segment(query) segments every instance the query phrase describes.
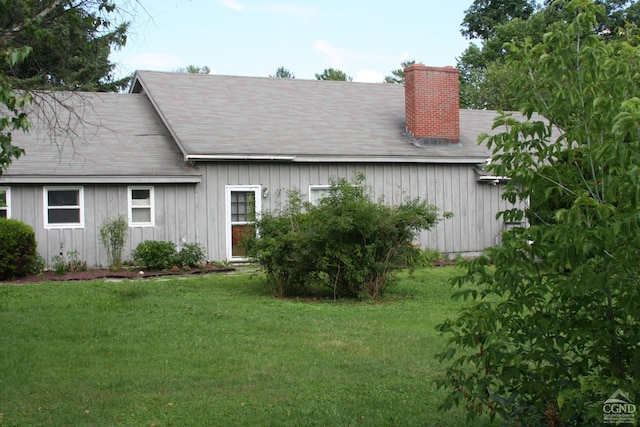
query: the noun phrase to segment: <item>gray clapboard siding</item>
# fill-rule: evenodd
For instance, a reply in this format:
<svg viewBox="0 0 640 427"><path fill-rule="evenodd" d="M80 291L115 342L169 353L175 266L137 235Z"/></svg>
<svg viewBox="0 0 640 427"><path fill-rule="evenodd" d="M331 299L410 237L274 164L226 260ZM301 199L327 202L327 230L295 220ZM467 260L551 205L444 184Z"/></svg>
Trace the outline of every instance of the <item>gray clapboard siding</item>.
<svg viewBox="0 0 640 427"><path fill-rule="evenodd" d="M497 244L502 226L501 220L494 219L497 212L507 207L507 203L500 198L501 187L477 183L473 169L466 165L426 165L356 164L343 163L325 164L305 164L283 163L278 164L244 163L209 163L200 166L203 173L204 198L199 199L207 214L207 224L200 224L198 229L206 230L206 244L211 259L224 259L226 251L225 206L225 185L260 185L269 189L269 197L262 200L262 210L273 210L286 196L286 190L299 189L306 198L310 185L329 184L333 177L345 177L350 180L356 171L366 174L366 183L375 199L382 197L389 203L397 204L408 198L419 197L436 206L443 212L453 212L453 218L441 221L433 230L421 234L420 242L423 246L437 249L443 252L477 254L485 247Z"/></svg>
<svg viewBox="0 0 640 427"><path fill-rule="evenodd" d="M258 185L269 189L269 196L261 200L263 210L273 210L286 201L287 190L298 189L306 199L310 185L327 185L336 177L352 178L356 172L364 172L373 199L383 198L387 203L398 204L407 199L419 197L436 206L443 212L453 212L453 218L443 220L433 229L420 235L420 245L448 253L477 254L484 248L498 243L503 224L495 216L501 210L508 208L508 203L500 198L501 185L478 184L473 169L466 165L407 164L403 165L339 163L327 164L282 163L230 163L205 163L198 165L204 176L200 184L171 184L153 185L155 200L155 227L131 227L124 258L129 260L132 249L145 240L169 240L179 246L182 242L199 243L205 246L209 260L224 260L227 256L227 235L225 189L227 185ZM77 250L81 259L86 260L90 266L107 265L106 252L99 238L99 229L106 219L128 214L128 185L84 185L85 227L76 229L44 229L43 185L11 185L12 217L32 225L35 229L39 253L50 263L53 256L59 253L61 242L63 253Z"/></svg>
<svg viewBox="0 0 640 427"><path fill-rule="evenodd" d="M114 218L120 215L127 216L128 202L128 185L84 185L84 214L85 224L84 228L66 228L44 229L43 186L29 185L13 185L11 189L12 201L12 217L33 226L38 244L38 251L50 265L52 258L60 252L62 243L62 251L65 255L70 251L78 251L79 257L91 266L105 266L107 262L105 249L99 237L99 229L107 218ZM124 258L129 260L131 251L143 240L169 240L179 244L184 240L188 242L198 241L197 222L195 216L197 205L194 185L154 185L156 222L154 227L130 227L127 245L124 252Z"/></svg>

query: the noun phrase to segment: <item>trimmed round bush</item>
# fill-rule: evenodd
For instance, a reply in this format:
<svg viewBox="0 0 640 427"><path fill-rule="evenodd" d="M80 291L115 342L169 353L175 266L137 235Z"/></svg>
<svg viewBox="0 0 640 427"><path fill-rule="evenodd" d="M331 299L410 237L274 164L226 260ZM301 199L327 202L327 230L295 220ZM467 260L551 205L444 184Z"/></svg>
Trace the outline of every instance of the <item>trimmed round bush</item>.
<svg viewBox="0 0 640 427"><path fill-rule="evenodd" d="M36 243L35 234L32 227L18 220L0 218L0 280L8 280L28 275L33 269L34 264L37 259Z"/></svg>

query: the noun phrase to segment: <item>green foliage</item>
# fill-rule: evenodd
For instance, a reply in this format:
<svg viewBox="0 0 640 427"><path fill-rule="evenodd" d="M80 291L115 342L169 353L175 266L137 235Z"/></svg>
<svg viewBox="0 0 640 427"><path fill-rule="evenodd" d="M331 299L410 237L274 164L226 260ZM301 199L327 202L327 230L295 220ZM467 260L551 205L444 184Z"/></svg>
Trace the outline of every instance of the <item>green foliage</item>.
<svg viewBox="0 0 640 427"><path fill-rule="evenodd" d="M404 69L411 65L417 62L414 60L406 60L401 63L401 68L391 71L391 75L385 76L385 82L395 84L404 84L405 80L405 76Z"/></svg>
<svg viewBox="0 0 640 427"><path fill-rule="evenodd" d="M514 69L515 89L527 120L520 121L504 113L494 123L508 130L486 138L495 153L490 173L510 177L503 197L512 202L522 202L535 194L538 204L548 207L543 219L527 228L516 228L503 234L503 242L475 260L462 262L467 272L454 283L461 287L456 297L472 300L457 318L443 322L438 329L448 335L451 343L439 358L448 361L447 375L439 383L450 391L442 407L465 406L470 416L488 412L510 425L596 425L602 423L602 402L619 388L637 400L640 395L640 207L640 73L640 40L634 27L605 39L599 35L597 16L603 16L603 9L586 0L556 3L571 20L547 34L541 44L508 45L511 55L507 63ZM513 208L501 213L505 221L520 221L527 212ZM537 111L549 121L533 115Z"/></svg>
<svg viewBox="0 0 640 427"><path fill-rule="evenodd" d="M192 65L188 65L187 67L183 68L179 68L175 71L182 73L197 74L208 74L212 71L211 70L208 66L201 66L203 67Z"/></svg>
<svg viewBox="0 0 640 427"><path fill-rule="evenodd" d="M127 238L129 229L127 221L124 216L120 216L114 219L106 219L100 228L100 238L106 250L109 266L112 269L118 269L122 267L122 254Z"/></svg>
<svg viewBox="0 0 640 427"><path fill-rule="evenodd" d="M21 277L26 275L33 271L34 265L38 261L36 249L37 245L34 231L30 226L15 219L10 219L0 218L0 260L0 280L6 280Z"/></svg>
<svg viewBox="0 0 640 427"><path fill-rule="evenodd" d="M444 256L439 250L435 249L425 248L421 253L420 261L420 265L426 267L432 266L435 262L444 261Z"/></svg>
<svg viewBox="0 0 640 427"><path fill-rule="evenodd" d="M146 240L137 246L132 253L133 260L137 263L151 270L160 270L168 268L173 265L176 252L176 247L173 242L165 241L156 241Z"/></svg>
<svg viewBox="0 0 640 427"><path fill-rule="evenodd" d="M36 253L36 255L32 264L31 267L27 273L29 275L37 275L43 273L46 267L46 260L38 253Z"/></svg>
<svg viewBox="0 0 640 427"><path fill-rule="evenodd" d="M65 256L62 250L63 245L61 242L59 254L52 257L52 262L55 273L62 275L69 271L75 272L87 270L87 263L79 258L79 251L76 250L68 251Z"/></svg>
<svg viewBox="0 0 640 427"><path fill-rule="evenodd" d="M330 289L334 296L347 297L380 296L392 281L394 271L414 265L420 261L420 249L412 243L418 232L432 227L437 221L437 209L419 200L408 200L404 204L393 207L371 200L364 185L364 175L359 175L351 183L342 178L334 181L327 195L320 200L317 206L302 202L299 193L292 192L284 209L269 213L263 213L256 223L260 236L247 236L247 255L259 262L276 288L278 295L303 295L318 285Z"/></svg>
<svg viewBox="0 0 640 427"><path fill-rule="evenodd" d="M294 76L293 72L286 68L281 66L282 67L278 67L274 75L271 75L268 77L273 78L294 79L295 79L295 74Z"/></svg>
<svg viewBox="0 0 640 427"><path fill-rule="evenodd" d="M471 39L475 38L485 40L491 37L499 26L515 19L521 19L526 20L534 13L536 6L536 2L532 0L475 0L470 8L465 11L465 16L461 25L462 27L461 33L466 37Z"/></svg>
<svg viewBox="0 0 640 427"><path fill-rule="evenodd" d="M206 260L206 257L204 249L200 244L196 243L183 243L179 251L176 255L174 260L174 264L181 267L196 267L203 264Z"/></svg>
<svg viewBox="0 0 640 427"><path fill-rule="evenodd" d="M323 70L321 74L316 73L315 76L317 80L323 80L344 81L352 81L352 77L346 75L343 71L337 69L331 68Z"/></svg>
<svg viewBox="0 0 640 427"><path fill-rule="evenodd" d="M113 18L117 16L115 4L112 0L63 0L55 3L32 0L24 0L19 2L0 2L0 30L3 36L0 43L0 49L20 49L28 46L32 53L11 65L0 65L0 70L11 79L11 87L23 89L57 89L100 91L115 91L125 88L129 79L115 80L113 76L115 66L108 58L112 48L122 47L126 42L127 23L116 23Z"/></svg>
<svg viewBox="0 0 640 427"><path fill-rule="evenodd" d="M176 250L176 246L173 242L165 241L152 241L148 240L139 244L132 253L133 260L139 265L144 266L151 270L163 270L174 266L179 267L196 267L204 263L206 259L204 249L199 243L184 243L178 253Z"/></svg>
<svg viewBox="0 0 640 427"><path fill-rule="evenodd" d="M509 85L509 81L514 77L514 70L505 68L504 59L506 54L505 43L523 43L528 40L532 44L540 43L545 34L572 19L562 2L545 1L543 5L527 0L475 0L473 4L465 13L461 31L464 36L477 40L478 44L472 44L459 56L457 63L460 79L460 101L463 108L503 110L518 110L516 99L518 95ZM599 11L599 19L596 29L597 34L604 39L611 39L617 28L623 28L629 23L636 25L640 24L640 3L629 0L597 0L596 4L602 5Z"/></svg>

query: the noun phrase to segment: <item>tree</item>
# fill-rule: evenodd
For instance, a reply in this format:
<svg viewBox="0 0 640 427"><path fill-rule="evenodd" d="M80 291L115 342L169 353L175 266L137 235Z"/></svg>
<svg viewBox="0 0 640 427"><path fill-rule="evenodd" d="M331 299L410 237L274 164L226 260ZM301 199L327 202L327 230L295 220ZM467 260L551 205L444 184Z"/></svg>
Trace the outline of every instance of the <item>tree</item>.
<svg viewBox="0 0 640 427"><path fill-rule="evenodd" d="M211 70L208 66L203 66L203 67L192 65L188 65L187 67L183 68L179 68L175 71L181 73L198 74L208 74L212 71Z"/></svg>
<svg viewBox="0 0 640 427"><path fill-rule="evenodd" d="M29 45L31 52L22 61L11 64L5 63L1 70L12 80L14 88L27 89L60 89L98 91L118 91L128 84L129 78L115 80L113 73L115 66L108 58L112 48L122 47L126 42L127 23L121 23L114 26L108 15L115 13L115 4L110 0L50 0L46 1L26 0L18 2L0 2L0 32L3 36L0 44L3 49L18 49Z"/></svg>
<svg viewBox="0 0 640 427"><path fill-rule="evenodd" d="M12 132L26 130L30 125L24 110L33 98L43 97L41 89L49 89L115 91L125 87L129 79L115 79L113 73L115 65L108 60L110 50L125 45L127 23L114 24L111 18L117 10L112 0L25 0L18 2L0 1L0 102L5 110L0 117L0 176L12 161L25 152L11 143Z"/></svg>
<svg viewBox="0 0 640 427"><path fill-rule="evenodd" d="M324 80L345 81L352 81L352 77L346 75L343 71L333 68L329 68L324 70L321 74L315 74L316 80Z"/></svg>
<svg viewBox="0 0 640 427"><path fill-rule="evenodd" d="M492 0L476 0L471 8L467 10L462 25L461 33L469 38L478 40L479 44L473 43L459 57L457 63L460 73L461 106L467 108L505 110L515 109L514 100L516 95L510 92L504 78L503 64L506 51L504 47L505 43L522 43L529 38L535 44L541 42L544 34L552 30L554 25L565 23L569 18L561 2L545 1L543 6L536 6L536 2L519 0L500 1ZM604 13L599 19L597 34L606 39L615 32L616 28L626 26L625 22L640 23L640 4L634 1L624 0L600 0L595 2L604 7Z"/></svg>
<svg viewBox="0 0 640 427"><path fill-rule="evenodd" d="M629 27L605 40L600 34L601 23L595 18L604 15L605 8L587 0L556 3L570 19L557 25L539 44L512 44L505 63L514 74L513 88L526 119L520 120L505 112L496 119L496 126L506 126L506 130L486 139L494 154L489 173L510 178L503 197L518 206L534 195L545 201L562 200L548 212L551 219L503 232L501 245L489 249L478 259L461 263L467 272L456 280L457 297L473 300L457 318L443 322L438 329L449 336L449 347L440 357L450 363L440 385L450 391L443 406L464 405L470 416L486 412L511 425L595 425L603 422L603 402L619 388L633 396L640 395L640 268L640 192L640 86L636 84L640 67L640 37L636 28ZM521 222L527 214L524 209L514 208L500 213L506 222Z"/></svg>
<svg viewBox="0 0 640 427"><path fill-rule="evenodd" d="M405 78L404 69L411 65L417 62L414 60L408 60L401 63L401 68L391 71L391 75L385 76L385 82L395 84L404 84Z"/></svg>
<svg viewBox="0 0 640 427"><path fill-rule="evenodd" d="M289 70L284 67L279 67L274 75L270 75L269 77L272 78L293 79L295 79L295 75Z"/></svg>
<svg viewBox="0 0 640 427"><path fill-rule="evenodd" d="M494 33L496 28L500 25L515 19L526 20L535 12L536 5L534 0L475 0L470 8L465 11L465 16L462 23L462 35L471 39L475 39L488 40Z"/></svg>

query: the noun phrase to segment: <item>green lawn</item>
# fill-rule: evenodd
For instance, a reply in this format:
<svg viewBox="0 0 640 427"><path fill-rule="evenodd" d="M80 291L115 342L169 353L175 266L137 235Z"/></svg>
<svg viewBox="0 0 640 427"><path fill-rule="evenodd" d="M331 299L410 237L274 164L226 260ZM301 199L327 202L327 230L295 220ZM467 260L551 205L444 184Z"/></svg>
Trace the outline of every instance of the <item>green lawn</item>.
<svg viewBox="0 0 640 427"><path fill-rule="evenodd" d="M162 280L114 282L49 283L23 286L0 286L0 425L105 426L199 426L203 425L238 426L286 425L307 426L361 425L384 426L466 426L463 412L439 413L436 408L443 394L435 388L434 379L444 371L433 355L443 347L444 339L434 331L434 326L457 311L460 303L450 300L451 289L445 281L457 272L450 267L418 270L414 276L403 275L400 284L391 290L384 302L303 301L275 299L265 288L261 277L240 273Z"/></svg>

